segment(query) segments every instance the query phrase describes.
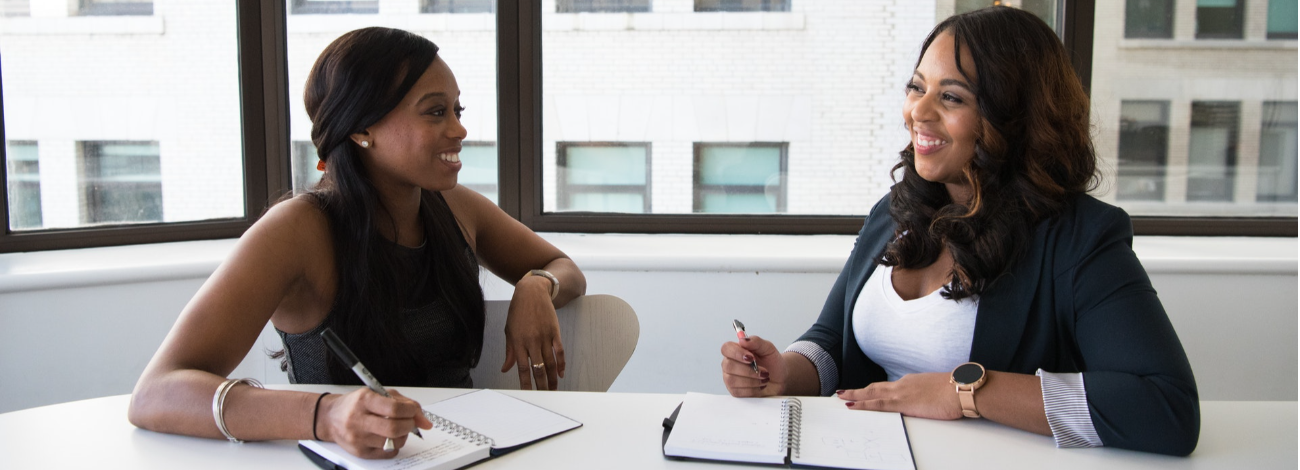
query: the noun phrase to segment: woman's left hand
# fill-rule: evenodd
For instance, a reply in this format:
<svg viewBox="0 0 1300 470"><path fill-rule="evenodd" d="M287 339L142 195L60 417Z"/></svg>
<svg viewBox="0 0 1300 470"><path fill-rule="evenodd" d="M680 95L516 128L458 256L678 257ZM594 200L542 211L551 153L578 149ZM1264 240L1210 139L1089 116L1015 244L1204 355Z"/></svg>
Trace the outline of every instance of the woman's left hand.
<svg viewBox="0 0 1300 470"><path fill-rule="evenodd" d="M837 391L838 398L845 399L849 409L899 412L904 415L931 419L954 420L962 417L961 405L955 391L955 386L948 382L952 374L944 373L919 373L906 375L894 382L876 382L863 389Z"/></svg>
<svg viewBox="0 0 1300 470"><path fill-rule="evenodd" d="M506 341L506 356L500 372L506 372L513 366L518 366L520 389L531 390L535 383L538 390L557 390L559 378L564 376L565 361L558 319L550 294L550 281L543 277L527 276L517 283L509 306L505 329Z"/></svg>

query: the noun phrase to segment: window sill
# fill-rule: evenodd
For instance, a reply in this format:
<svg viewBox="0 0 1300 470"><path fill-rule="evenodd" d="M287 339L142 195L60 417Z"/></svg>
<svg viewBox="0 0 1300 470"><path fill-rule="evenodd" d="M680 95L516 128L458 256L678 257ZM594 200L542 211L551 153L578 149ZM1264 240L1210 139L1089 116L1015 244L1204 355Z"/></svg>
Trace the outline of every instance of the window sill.
<svg viewBox="0 0 1300 470"><path fill-rule="evenodd" d="M543 237L564 251L586 271L636 271L839 273L856 237L846 235L783 236L771 235L677 235L542 233ZM208 277L233 248L234 239L54 251L0 254L0 293ZM1208 237L1149 237L1136 237L1134 247L1148 273L1225 274L1297 274L1297 241L1293 238Z"/></svg>
<svg viewBox="0 0 1300 470"><path fill-rule="evenodd" d="M624 30L647 31L699 30L719 31L740 30L804 30L806 17L801 13L779 12L677 12L670 13L573 13L545 15L543 22L544 31L620 31Z"/></svg>
<svg viewBox="0 0 1300 470"><path fill-rule="evenodd" d="M1119 44L1119 49L1159 49L1166 50L1171 49L1190 50L1194 49L1215 50L1229 49L1233 50L1254 49L1277 50L1297 50L1297 40L1291 39L1276 39L1272 40L1256 39L1122 39Z"/></svg>
<svg viewBox="0 0 1300 470"><path fill-rule="evenodd" d="M162 16L155 15L151 16L95 16L73 17L16 17L0 18L0 30L6 35L88 35L99 34L122 35L161 35L165 33L165 23Z"/></svg>

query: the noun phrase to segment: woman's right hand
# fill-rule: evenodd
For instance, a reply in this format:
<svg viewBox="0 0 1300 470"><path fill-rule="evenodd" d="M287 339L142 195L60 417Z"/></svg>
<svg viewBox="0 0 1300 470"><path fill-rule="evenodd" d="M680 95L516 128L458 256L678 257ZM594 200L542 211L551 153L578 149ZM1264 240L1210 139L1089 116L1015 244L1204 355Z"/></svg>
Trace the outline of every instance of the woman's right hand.
<svg viewBox="0 0 1300 470"><path fill-rule="evenodd" d="M415 426L425 429L432 429L432 423L425 417L419 404L394 390L389 390L390 398L384 397L364 387L344 395L328 395L320 402L320 419L317 425L318 437L322 440L335 442L353 455L368 459L393 458L405 443L408 435ZM388 437L393 440L395 447L393 451L384 451L383 446Z"/></svg>
<svg viewBox="0 0 1300 470"><path fill-rule="evenodd" d="M750 336L738 342L726 342L721 349L723 357L721 366L725 385L732 396L739 397L755 397L784 395L787 376L785 364L780 352L772 343L757 336ZM754 371L750 360L757 360L758 372Z"/></svg>

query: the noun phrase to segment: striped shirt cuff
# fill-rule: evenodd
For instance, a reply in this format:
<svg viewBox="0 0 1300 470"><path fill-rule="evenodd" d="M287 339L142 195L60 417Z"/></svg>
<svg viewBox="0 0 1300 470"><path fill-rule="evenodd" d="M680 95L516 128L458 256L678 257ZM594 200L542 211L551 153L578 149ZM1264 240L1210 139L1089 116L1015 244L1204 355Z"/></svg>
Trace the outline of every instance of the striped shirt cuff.
<svg viewBox="0 0 1300 470"><path fill-rule="evenodd" d="M794 352L804 356L815 366L820 384L821 396L829 396L833 394L838 384L838 370L831 355L814 342L808 341L796 341L784 350L787 352Z"/></svg>
<svg viewBox="0 0 1300 470"><path fill-rule="evenodd" d="M1089 413L1082 373L1052 373L1039 369L1036 373L1040 378L1046 416L1058 448L1099 447L1103 445L1097 434Z"/></svg>

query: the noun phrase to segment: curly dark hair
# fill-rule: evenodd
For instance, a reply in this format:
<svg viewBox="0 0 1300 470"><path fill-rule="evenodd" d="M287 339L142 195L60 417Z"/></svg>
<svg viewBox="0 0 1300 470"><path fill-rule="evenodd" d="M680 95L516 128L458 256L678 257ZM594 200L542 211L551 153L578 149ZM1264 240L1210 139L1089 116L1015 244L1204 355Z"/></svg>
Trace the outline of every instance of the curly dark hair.
<svg viewBox="0 0 1300 470"><path fill-rule="evenodd" d="M956 263L941 295L954 300L978 295L1021 256L1035 225L1062 212L1073 196L1097 187L1096 158L1090 135L1089 99L1073 70L1067 51L1052 29L1033 14L1011 7L990 7L950 17L936 26L922 45L921 58L939 35L947 33L954 38L954 59L961 74L973 85L981 121L974 156L963 174L973 192L968 204L953 201L943 183L926 181L916 171L914 146L910 143L900 154L901 160L892 170L896 183L891 190L891 215L898 225L896 236L879 259L880 264L908 269L933 265L946 245ZM962 64L962 49L968 50L972 64Z"/></svg>

